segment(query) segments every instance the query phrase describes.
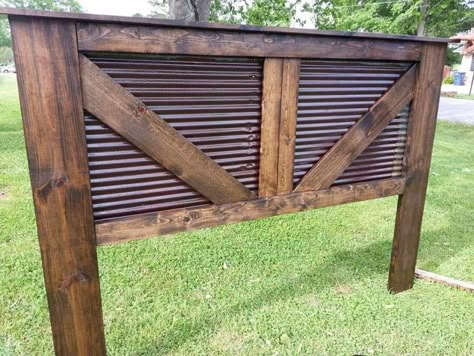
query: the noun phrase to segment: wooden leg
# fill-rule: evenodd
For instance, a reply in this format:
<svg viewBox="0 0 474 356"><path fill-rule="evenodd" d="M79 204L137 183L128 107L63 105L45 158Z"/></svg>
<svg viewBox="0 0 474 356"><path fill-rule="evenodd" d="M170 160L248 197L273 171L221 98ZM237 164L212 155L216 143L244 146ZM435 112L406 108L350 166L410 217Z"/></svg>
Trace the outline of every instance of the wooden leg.
<svg viewBox="0 0 474 356"><path fill-rule="evenodd" d="M409 122L407 147L405 157L406 175L407 181L404 193L399 197L388 285L390 291L397 293L411 288L413 283L422 221L432 150L437 114L439 98L446 47L434 44L425 44L422 60L419 66L419 70L416 90L414 96Z"/></svg>
<svg viewBox="0 0 474 356"><path fill-rule="evenodd" d="M95 234L90 190L82 102L75 23L59 20L10 17L18 78L19 90L39 240L55 350L57 355L106 355L100 296Z"/></svg>
<svg viewBox="0 0 474 356"><path fill-rule="evenodd" d="M389 290L395 293L403 291L411 288L413 284L420 234L423 210L424 197L421 198L415 195L406 193L399 197L398 204L394 238L393 243L388 286Z"/></svg>

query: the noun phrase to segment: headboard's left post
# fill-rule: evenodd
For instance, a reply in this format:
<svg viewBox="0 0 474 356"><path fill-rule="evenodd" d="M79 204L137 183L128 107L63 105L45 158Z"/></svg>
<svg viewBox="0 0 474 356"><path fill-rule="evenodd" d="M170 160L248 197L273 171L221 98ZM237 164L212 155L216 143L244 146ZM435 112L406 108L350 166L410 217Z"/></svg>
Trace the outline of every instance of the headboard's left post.
<svg viewBox="0 0 474 356"><path fill-rule="evenodd" d="M106 355L105 347L94 227L88 169L75 22L70 21L17 16L11 16L10 20L18 78L20 99L41 253L55 349L57 355Z"/></svg>

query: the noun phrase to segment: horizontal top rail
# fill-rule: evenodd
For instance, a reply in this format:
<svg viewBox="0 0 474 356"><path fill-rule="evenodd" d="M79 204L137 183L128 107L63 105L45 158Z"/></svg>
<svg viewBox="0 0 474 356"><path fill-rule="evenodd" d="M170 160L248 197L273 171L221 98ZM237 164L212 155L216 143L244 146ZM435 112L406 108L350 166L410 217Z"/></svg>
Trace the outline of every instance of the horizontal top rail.
<svg viewBox="0 0 474 356"><path fill-rule="evenodd" d="M354 38L398 40L422 42L440 43L457 42L446 38L425 37L364 32L344 32L328 30L317 30L296 28L274 27L239 25L173 20L148 18L117 16L86 14L88 13L59 12L1 7L0 8L0 15L21 16L44 18L77 20L93 22L97 22L118 23L134 25L151 25L169 27L177 27L219 30L246 32L271 33L307 35Z"/></svg>

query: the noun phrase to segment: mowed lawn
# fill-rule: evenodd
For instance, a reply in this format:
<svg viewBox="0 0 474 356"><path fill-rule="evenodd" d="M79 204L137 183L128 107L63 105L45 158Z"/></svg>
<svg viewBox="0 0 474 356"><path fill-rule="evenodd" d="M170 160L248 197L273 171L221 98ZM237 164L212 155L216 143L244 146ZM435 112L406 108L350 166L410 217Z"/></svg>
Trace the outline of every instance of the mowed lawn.
<svg viewBox="0 0 474 356"><path fill-rule="evenodd" d="M99 248L101 285L108 352L112 355L151 355L162 354L185 355L355 355L474 355L474 294L418 280L412 290L396 295L387 293L386 285L397 198L384 199L319 210ZM24 144L15 80L13 76L0 76L0 355L49 355L53 352ZM442 122L438 125L418 267L460 279L474 281L474 128Z"/></svg>

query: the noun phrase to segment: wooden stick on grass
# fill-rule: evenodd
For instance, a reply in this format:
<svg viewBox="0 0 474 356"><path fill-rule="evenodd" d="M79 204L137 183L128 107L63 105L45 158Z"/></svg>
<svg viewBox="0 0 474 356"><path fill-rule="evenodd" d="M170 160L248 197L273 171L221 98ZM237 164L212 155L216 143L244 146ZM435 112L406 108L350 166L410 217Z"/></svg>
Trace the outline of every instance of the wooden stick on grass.
<svg viewBox="0 0 474 356"><path fill-rule="evenodd" d="M471 292L474 292L474 283L466 281L462 281L430 272L418 269L415 269L415 276L420 279L422 279L456 288Z"/></svg>

